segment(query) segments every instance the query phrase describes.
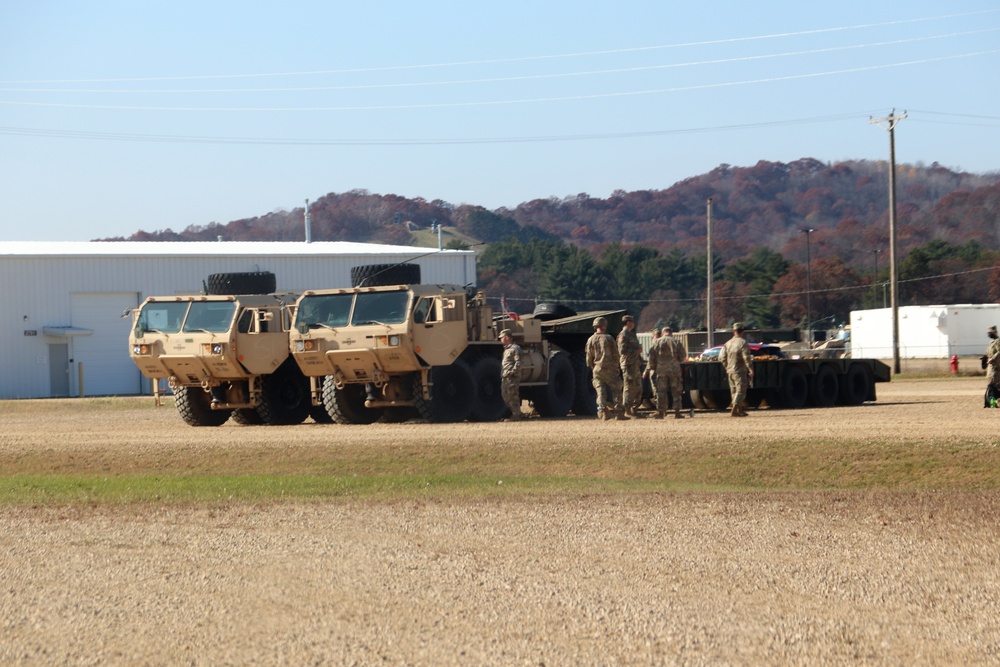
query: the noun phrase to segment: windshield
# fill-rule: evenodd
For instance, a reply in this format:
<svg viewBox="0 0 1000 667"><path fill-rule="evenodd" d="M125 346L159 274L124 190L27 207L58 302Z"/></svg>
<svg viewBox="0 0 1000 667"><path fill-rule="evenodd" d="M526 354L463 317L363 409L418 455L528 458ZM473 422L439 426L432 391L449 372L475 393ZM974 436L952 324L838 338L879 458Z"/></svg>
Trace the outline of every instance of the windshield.
<svg viewBox="0 0 1000 667"><path fill-rule="evenodd" d="M351 324L355 326L373 323L392 324L402 323L406 320L408 309L409 293L405 291L395 291L391 292L367 292L358 294Z"/></svg>
<svg viewBox="0 0 1000 667"><path fill-rule="evenodd" d="M222 333L229 330L236 307L235 302L229 301L201 301L191 303L189 312L184 324L183 331L188 332L206 331L213 333Z"/></svg>
<svg viewBox="0 0 1000 667"><path fill-rule="evenodd" d="M342 327L348 324L352 302L354 297L353 293L330 295L310 295L302 298L297 309L296 320L296 326L314 327L318 326L335 327Z"/></svg>
<svg viewBox="0 0 1000 667"><path fill-rule="evenodd" d="M158 331L164 333L176 333L180 331L181 324L188 306L188 302L150 302L143 307L139 316L137 327L142 331Z"/></svg>

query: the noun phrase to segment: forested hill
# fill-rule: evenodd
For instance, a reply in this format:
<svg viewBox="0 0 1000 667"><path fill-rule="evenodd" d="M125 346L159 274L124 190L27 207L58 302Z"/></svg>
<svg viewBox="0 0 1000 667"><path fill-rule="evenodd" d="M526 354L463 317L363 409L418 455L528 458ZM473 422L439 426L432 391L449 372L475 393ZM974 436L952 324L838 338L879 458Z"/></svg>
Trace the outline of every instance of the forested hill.
<svg viewBox="0 0 1000 667"><path fill-rule="evenodd" d="M616 191L605 199L582 194L529 201L511 209L488 211L479 206L375 194L362 190L326 194L310 206L312 237L314 241L348 241L417 244L412 232L436 223L487 243L511 238L556 237L596 254L609 244L643 244L663 252L677 250L686 255L704 254L706 234L706 201L712 197L714 250L721 261L732 261L761 246L796 257L804 241L800 229L813 228L812 241L850 266L870 261L870 249L886 247L888 230L888 175L886 162L852 161L829 164L806 158L788 164L762 161L750 168L722 165L708 173L684 180L662 190ZM980 175L956 172L935 164L928 166L897 165L898 239L903 253L936 238L955 245L973 241L985 249L1000 249L1000 174ZM226 240L230 241L303 240L304 232L302 208L228 222L189 226L180 231L139 231L129 237L102 240L166 241Z"/></svg>

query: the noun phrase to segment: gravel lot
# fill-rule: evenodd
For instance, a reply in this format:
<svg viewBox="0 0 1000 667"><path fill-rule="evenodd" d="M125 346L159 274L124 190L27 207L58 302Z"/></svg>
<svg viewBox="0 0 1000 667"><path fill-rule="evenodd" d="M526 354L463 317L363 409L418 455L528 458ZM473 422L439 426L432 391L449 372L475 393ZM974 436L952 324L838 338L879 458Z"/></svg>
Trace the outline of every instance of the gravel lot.
<svg viewBox="0 0 1000 667"><path fill-rule="evenodd" d="M0 664L387 664L391 665L762 664L996 664L1000 655L1000 492L903 492L875 491L664 493L385 500L338 499L327 501L205 507L151 506L16 507L0 508ZM592 420L560 420L558 438L610 451L631 439L662 442L665 456L694 438L739 443L809 431L828 439L904 439L913 443L981 439L984 447L997 447L995 412L980 409L981 379L880 384L878 404L856 408L759 412L742 421L707 413L690 420L600 424ZM292 434L306 446L327 440L333 427L189 429L168 408L155 413L152 436L119 440L120 420L98 412L67 424L51 409L45 418L0 413L0 462L40 449L66 458L104 441L109 459L131 456L144 446L221 455L256 439ZM376 427L398 438L445 438L480 428L503 444L552 440L552 424L533 420L520 424ZM371 437L362 427L340 427L346 440Z"/></svg>

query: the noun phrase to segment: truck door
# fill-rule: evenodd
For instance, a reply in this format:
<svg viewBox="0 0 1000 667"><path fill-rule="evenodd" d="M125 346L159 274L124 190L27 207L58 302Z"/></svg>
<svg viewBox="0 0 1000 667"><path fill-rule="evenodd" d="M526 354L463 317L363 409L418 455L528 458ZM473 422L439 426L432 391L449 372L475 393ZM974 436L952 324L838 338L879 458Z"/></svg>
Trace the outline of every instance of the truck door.
<svg viewBox="0 0 1000 667"><path fill-rule="evenodd" d="M463 352L467 345L466 299L464 294L430 296L421 298L414 309L412 336L415 352L423 361L432 366L449 365Z"/></svg>

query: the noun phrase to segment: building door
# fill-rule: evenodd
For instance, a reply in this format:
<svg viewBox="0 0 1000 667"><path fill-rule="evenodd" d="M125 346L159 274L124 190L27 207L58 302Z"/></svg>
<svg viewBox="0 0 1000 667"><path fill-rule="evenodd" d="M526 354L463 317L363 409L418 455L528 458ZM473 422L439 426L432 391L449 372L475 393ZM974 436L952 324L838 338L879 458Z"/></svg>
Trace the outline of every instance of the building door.
<svg viewBox="0 0 1000 667"><path fill-rule="evenodd" d="M52 343L48 345L49 355L50 385L50 395L54 397L68 397L70 393L70 382L69 349L68 343Z"/></svg>
<svg viewBox="0 0 1000 667"><path fill-rule="evenodd" d="M71 293L71 320L73 326L91 330L92 335L75 337L73 353L75 360L83 365L84 389L87 396L110 395L130 395L142 393L141 374L128 353L128 337L131 326L131 318L122 316L124 308L137 306L139 296L134 292L116 293Z"/></svg>

